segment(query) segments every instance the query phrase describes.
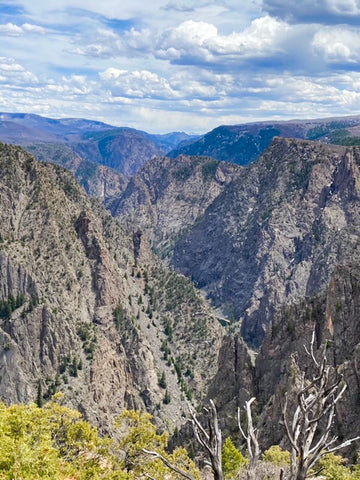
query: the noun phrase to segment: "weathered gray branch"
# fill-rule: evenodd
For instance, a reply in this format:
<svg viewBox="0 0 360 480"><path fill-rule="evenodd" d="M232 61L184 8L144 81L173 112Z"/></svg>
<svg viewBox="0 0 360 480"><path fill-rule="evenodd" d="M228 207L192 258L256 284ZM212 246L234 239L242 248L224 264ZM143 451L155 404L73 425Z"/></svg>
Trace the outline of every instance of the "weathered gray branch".
<svg viewBox="0 0 360 480"><path fill-rule="evenodd" d="M186 472L175 465L174 465L165 457L159 453L155 451L151 451L144 449L141 450L146 454L150 455L161 460L168 468L186 478L189 480L197 480L196 478L187 472Z"/></svg>
<svg viewBox="0 0 360 480"><path fill-rule="evenodd" d="M349 445L360 438L356 437L334 446L337 437L330 437L337 402L341 399L346 389L346 384L341 385L343 376L338 376L334 382L330 384L330 368L327 364L325 345L320 351L320 360L315 357L314 348L315 332L313 332L309 350L305 347L306 352L311 358L315 371L314 377L306 385L303 373L301 377L299 390L297 396L297 404L291 422L288 418L288 399L286 394L282 414L286 434L291 446L291 467L290 480L305 480L309 471L324 454L337 451ZM319 422L325 426L322 432L319 431ZM315 443L315 436L319 437Z"/></svg>
<svg viewBox="0 0 360 480"><path fill-rule="evenodd" d="M223 480L222 461L222 438L221 431L218 424L218 420L217 411L214 402L210 400L210 407L207 411L208 429L208 433L201 424L190 407L190 413L195 437L198 442L206 451L209 457L215 480Z"/></svg>
<svg viewBox="0 0 360 480"><path fill-rule="evenodd" d="M241 433L247 444L247 448L250 460L250 464L248 468L248 472L247 476L248 480L252 480L255 476L255 469L259 459L260 455L260 450L257 435L256 429L254 427L253 423L251 407L252 403L256 400L254 396L251 399L245 402L245 410L247 418L247 432L246 434L241 424L241 412L239 407L238 410L238 426Z"/></svg>

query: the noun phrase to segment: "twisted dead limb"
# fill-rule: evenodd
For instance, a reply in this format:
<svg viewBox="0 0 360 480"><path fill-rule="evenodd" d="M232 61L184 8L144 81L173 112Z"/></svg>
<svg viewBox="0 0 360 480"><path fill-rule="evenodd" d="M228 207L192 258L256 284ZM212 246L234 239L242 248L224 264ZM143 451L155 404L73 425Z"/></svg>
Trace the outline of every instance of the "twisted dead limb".
<svg viewBox="0 0 360 480"><path fill-rule="evenodd" d="M325 454L337 451L360 439L360 435L336 445L337 436L331 436L332 423L335 417L335 408L337 403L342 397L347 387L343 380L342 376L338 376L332 384L330 380L330 368L327 364L325 345L320 352L320 359L317 361L314 350L315 331L313 333L309 351L305 346L306 352L311 359L316 373L311 381L305 382L305 373L301 373L300 386L297 396L296 407L292 417L288 415L288 399L286 394L282 413L286 434L291 446L291 465L290 480L305 480L310 470L318 461ZM320 422L324 430L320 432Z"/></svg>
<svg viewBox="0 0 360 480"><path fill-rule="evenodd" d="M210 407L207 411L208 415L207 419L208 423L208 431L203 427L199 421L191 408L190 407L190 412L194 434L196 439L200 445L204 448L208 455L210 462L207 462L212 468L214 476L214 480L224 480L222 468L222 438L221 431L218 424L218 420L217 411L213 400L209 400Z"/></svg>
<svg viewBox="0 0 360 480"><path fill-rule="evenodd" d="M238 409L238 426L241 433L244 439L246 440L248 453L250 459L250 463L248 468L247 479L251 480L255 479L255 469L259 459L260 455L260 450L258 440L258 433L254 427L253 423L251 407L252 403L256 400L254 396L251 399L245 402L245 410L247 418L247 431L246 433L242 427L241 423L240 406Z"/></svg>
<svg viewBox="0 0 360 480"><path fill-rule="evenodd" d="M187 472L186 472L170 462L168 459L161 454L155 451L145 450L147 449L142 449L142 452L149 455L159 459L170 469L175 472L188 479L189 480L197 480L196 478Z"/></svg>

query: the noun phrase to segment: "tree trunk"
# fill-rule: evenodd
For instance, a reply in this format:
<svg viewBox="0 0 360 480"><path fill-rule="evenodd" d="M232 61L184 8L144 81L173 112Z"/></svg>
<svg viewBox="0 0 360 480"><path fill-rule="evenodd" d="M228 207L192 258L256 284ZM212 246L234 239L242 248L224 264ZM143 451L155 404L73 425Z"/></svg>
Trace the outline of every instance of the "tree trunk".
<svg viewBox="0 0 360 480"><path fill-rule="evenodd" d="M224 480L224 478L222 469L222 465L219 465L218 462L214 461L212 461L212 467L214 475L214 480Z"/></svg>
<svg viewBox="0 0 360 480"><path fill-rule="evenodd" d="M296 473L296 478L295 476L294 480L306 480L306 479L308 472L308 468L302 463L301 462L298 466Z"/></svg>
<svg viewBox="0 0 360 480"><path fill-rule="evenodd" d="M257 453L256 456L255 456L250 459L250 463L247 474L247 480L257 480L256 477L256 467L258 462L259 456Z"/></svg>
<svg viewBox="0 0 360 480"><path fill-rule="evenodd" d="M256 480L256 473L254 469L250 467L247 473L247 480Z"/></svg>

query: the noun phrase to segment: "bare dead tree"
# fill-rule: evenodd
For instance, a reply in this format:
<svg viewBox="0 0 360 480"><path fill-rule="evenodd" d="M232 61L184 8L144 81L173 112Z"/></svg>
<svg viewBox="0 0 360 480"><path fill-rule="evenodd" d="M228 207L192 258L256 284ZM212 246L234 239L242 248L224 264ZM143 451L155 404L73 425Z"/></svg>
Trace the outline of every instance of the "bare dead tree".
<svg viewBox="0 0 360 480"><path fill-rule="evenodd" d="M189 406L193 430L195 437L198 442L206 451L209 457L210 461L207 462L212 468L214 476L214 480L224 480L222 468L222 437L220 428L218 424L218 420L217 411L214 402L210 399L210 408L206 409L208 425L208 431L203 427L193 411ZM142 449L143 453L150 455L161 460L168 468L189 480L197 480L194 476L171 463L168 459L158 452Z"/></svg>
<svg viewBox="0 0 360 480"><path fill-rule="evenodd" d="M260 450L258 440L258 433L253 424L251 405L255 401L255 397L252 397L251 399L245 402L244 408L246 413L247 421L247 431L244 430L241 424L241 411L239 406L238 411L238 426L241 433L247 444L247 448L250 461L247 474L247 480L255 480L256 476L255 469L260 457Z"/></svg>
<svg viewBox="0 0 360 480"><path fill-rule="evenodd" d="M292 416L288 414L288 399L286 394L282 413L285 430L291 446L291 466L289 480L305 480L309 471L323 455L342 449L360 438L360 436L347 440L336 446L337 436L331 436L332 425L335 415L335 407L345 392L346 386L340 375L332 382L330 378L330 368L327 364L326 355L326 345L320 350L320 360L317 360L314 351L315 332L313 333L309 351L306 347L304 348L311 359L315 373L311 380L306 381L304 371L301 375L299 390L297 394L296 407Z"/></svg>
<svg viewBox="0 0 360 480"><path fill-rule="evenodd" d="M210 407L207 411L207 416L208 426L207 430L203 427L191 408L190 411L193 429L195 437L198 442L206 451L210 460L207 463L211 466L214 476L214 480L224 480L222 468L222 437L221 430L218 424L218 420L217 411L214 402L210 399Z"/></svg>
<svg viewBox="0 0 360 480"><path fill-rule="evenodd" d="M189 480L197 480L194 476L185 471L173 464L165 457L161 454L155 451L145 450L147 449L142 449L143 453L147 454L154 457L160 459L168 468L186 478ZM149 478L153 480L155 480L153 478L146 474L145 475Z"/></svg>

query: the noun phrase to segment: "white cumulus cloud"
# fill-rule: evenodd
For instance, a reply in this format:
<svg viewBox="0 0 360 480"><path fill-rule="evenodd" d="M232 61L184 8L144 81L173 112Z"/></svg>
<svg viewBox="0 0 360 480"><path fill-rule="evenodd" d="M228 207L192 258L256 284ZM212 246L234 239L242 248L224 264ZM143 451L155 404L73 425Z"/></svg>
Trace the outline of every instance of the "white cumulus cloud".
<svg viewBox="0 0 360 480"><path fill-rule="evenodd" d="M176 96L176 92L171 87L168 81L156 74L145 70L139 71L128 71L112 67L99 74L100 76L106 83L112 91L113 95L120 96L140 98L148 97L163 98L170 98Z"/></svg>
<svg viewBox="0 0 360 480"><path fill-rule="evenodd" d="M36 34L40 34L42 35L46 33L46 31L43 27L36 25L25 23L20 26L9 22L10 23L0 25L0 35L11 36L22 36L28 33Z"/></svg>
<svg viewBox="0 0 360 480"><path fill-rule="evenodd" d="M33 73L26 70L23 66L18 63L13 59L4 57L0 57L0 83L10 83L13 85L38 85L38 78Z"/></svg>
<svg viewBox="0 0 360 480"><path fill-rule="evenodd" d="M101 78L109 89L113 96L133 98L151 98L161 100L167 100L172 99L180 102L192 100L213 101L219 98L223 95L223 85L220 83L217 85L212 82L197 79L188 74L183 74L175 75L167 79L153 72L144 70L140 71L131 71L119 69L112 67L100 73ZM220 92L217 90L220 85Z"/></svg>
<svg viewBox="0 0 360 480"><path fill-rule="evenodd" d="M204 22L187 21L172 29L168 30L161 35L157 43L155 55L162 58L185 63L191 63L191 59L196 59L206 62L214 62L220 57L229 56L241 58L257 57L274 54L282 50L282 43L289 29L286 23L267 16L253 20L249 27L240 32L234 32L228 35L221 35L215 25Z"/></svg>
<svg viewBox="0 0 360 480"><path fill-rule="evenodd" d="M352 63L354 64L360 61L360 32L359 30L335 27L328 27L319 31L314 37L312 45L316 53L323 56L327 62L344 63Z"/></svg>

